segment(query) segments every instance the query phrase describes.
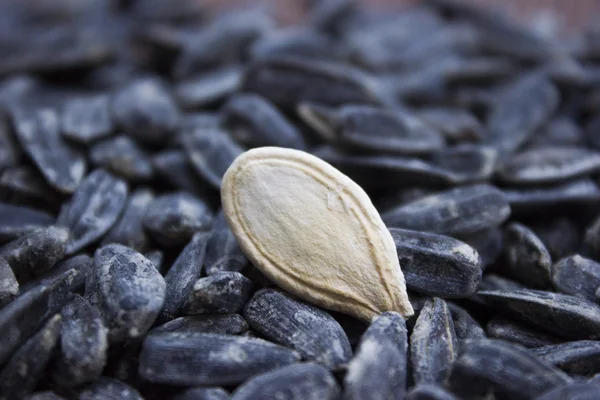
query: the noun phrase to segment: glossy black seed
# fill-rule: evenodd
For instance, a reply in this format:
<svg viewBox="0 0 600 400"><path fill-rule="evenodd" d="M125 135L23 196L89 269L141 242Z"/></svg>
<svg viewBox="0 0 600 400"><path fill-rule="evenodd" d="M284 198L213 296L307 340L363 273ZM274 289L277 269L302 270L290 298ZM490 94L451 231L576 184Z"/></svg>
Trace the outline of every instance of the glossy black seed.
<svg viewBox="0 0 600 400"><path fill-rule="evenodd" d="M104 324L108 329L109 341L114 342L136 338L144 335L154 322L163 304L165 297L165 281L148 259L130 248L117 244L113 244L102 247L95 252L93 268L88 275L86 282L86 299L100 310Z"/></svg>
<svg viewBox="0 0 600 400"><path fill-rule="evenodd" d="M189 316L176 318L166 323L155 328L150 332L151 334L158 333L176 332L187 333L209 333L231 335L235 335L243 333L247 331L249 327L247 322L238 314L206 314L202 315Z"/></svg>
<svg viewBox="0 0 600 400"><path fill-rule="evenodd" d="M481 260L477 252L466 244L450 237L434 234L394 228L389 228L395 243L399 261L406 280L408 289L429 295L445 298L455 298L468 297L475 293L481 280Z"/></svg>
<svg viewBox="0 0 600 400"><path fill-rule="evenodd" d="M238 312L246 303L250 297L253 286L252 282L247 278L237 272L219 272L208 277L197 280L193 286L184 305L184 313L188 315L214 313L229 314Z"/></svg>
<svg viewBox="0 0 600 400"><path fill-rule="evenodd" d="M600 395L600 385L591 383L572 383L549 391L540 396L534 398L537 400L561 400L565 399L588 400L596 400Z"/></svg>
<svg viewBox="0 0 600 400"><path fill-rule="evenodd" d="M552 281L556 289L561 292L592 301L597 301L595 293L600 286L600 264L590 259L584 258L579 255L573 255L560 260L552 266Z"/></svg>
<svg viewBox="0 0 600 400"><path fill-rule="evenodd" d="M260 375L254 377L238 387L232 395L232 400L248 400L261 398L265 399L270 398L274 398L284 400L334 400L339 398L340 389L333 375L325 368L319 365L307 363L309 364L295 364L288 366Z"/></svg>
<svg viewBox="0 0 600 400"><path fill-rule="evenodd" d="M185 192L179 192L162 195L156 198L147 206L143 219L144 226L159 243L166 247L174 247L181 246L188 242L196 232L205 231L210 229L212 221L212 212L204 201Z"/></svg>
<svg viewBox="0 0 600 400"><path fill-rule="evenodd" d="M537 221L530 226L545 245L553 260L557 260L575 253L580 249L581 243L581 235L578 227L572 219L562 217L556 218L545 218Z"/></svg>
<svg viewBox="0 0 600 400"><path fill-rule="evenodd" d="M0 372L0 398L8 400L13 399L20 399L25 395L33 391L41 378L46 366L49 362L60 335L61 327L61 315L54 315L40 330L40 331L30 338L13 354Z"/></svg>
<svg viewBox="0 0 600 400"><path fill-rule="evenodd" d="M213 228L210 234L208 241L205 260L204 264L207 275L211 275L220 272L228 271L239 272L243 270L249 262L247 258L242 251L236 239L228 226L223 212L221 210L216 217L213 224Z"/></svg>
<svg viewBox="0 0 600 400"><path fill-rule="evenodd" d="M239 384L251 377L298 361L301 357L294 351L260 339L202 333L179 333L175 332L149 335L144 341L140 356L139 373L143 378L152 382L180 386L190 386L197 385L210 386Z"/></svg>
<svg viewBox="0 0 600 400"><path fill-rule="evenodd" d="M171 400L230 400L230 394L222 388L216 387L203 388L203 387L194 388L186 389L173 396Z"/></svg>
<svg viewBox="0 0 600 400"><path fill-rule="evenodd" d="M66 228L52 226L47 228L42 228L32 232L14 241L7 244L0 248L0 258L4 258L11 267L15 275L20 282L42 274L50 269L64 257L70 232Z"/></svg>
<svg viewBox="0 0 600 400"><path fill-rule="evenodd" d="M486 334L483 329L476 320L475 321L468 311L455 304L448 302L447 304L450 310L458 343L461 348L471 341L486 338Z"/></svg>
<svg viewBox="0 0 600 400"><path fill-rule="evenodd" d="M570 342L545 346L532 349L532 352L541 359L571 374L588 376L600 372L600 342L596 341L577 341L575 342Z"/></svg>
<svg viewBox="0 0 600 400"><path fill-rule="evenodd" d="M96 170L87 176L69 201L62 209L56 224L69 228L70 232L69 241L67 245L67 254L72 254L102 237L114 224L125 207L128 193L127 183L102 170Z"/></svg>
<svg viewBox="0 0 600 400"><path fill-rule="evenodd" d="M154 199L154 195L151 190L142 188L132 193L122 214L118 220L106 235L101 243L105 244L116 243L122 244L140 252L147 250L149 246L149 239L144 229L143 222L143 218L148 207Z"/></svg>
<svg viewBox="0 0 600 400"><path fill-rule="evenodd" d="M535 290L523 289L513 290L495 290L478 292L478 296L487 303L518 319L531 324L547 332L569 339L594 339L600 337L600 306L592 302L572 296Z"/></svg>
<svg viewBox="0 0 600 400"><path fill-rule="evenodd" d="M495 187L485 184L462 187L435 194L385 212L382 217L387 226L453 235L462 235L472 233L499 225L507 219L511 211L506 198L504 194Z"/></svg>
<svg viewBox="0 0 600 400"><path fill-rule="evenodd" d="M104 96L95 96L93 97L83 97L74 99L67 102L62 110L61 117L61 131L63 136L69 139L83 144L87 144L110 135L114 128L114 122L110 110L108 97Z"/></svg>
<svg viewBox="0 0 600 400"><path fill-rule="evenodd" d="M501 228L493 228L471 234L462 236L460 239L475 249L480 256L482 261L482 269L484 269L497 261L503 251L504 243L504 236Z"/></svg>
<svg viewBox="0 0 600 400"><path fill-rule="evenodd" d="M526 287L518 282L512 280L492 273L488 273L483 276L479 289L487 291L492 290L504 290L521 289Z"/></svg>
<svg viewBox="0 0 600 400"><path fill-rule="evenodd" d="M47 227L54 223L54 217L46 213L31 208L3 203L0 202L0 242L4 242L16 239L39 228Z"/></svg>
<svg viewBox="0 0 600 400"><path fill-rule="evenodd" d="M41 209L48 210L53 212L59 209L61 201L60 195L49 185L39 171L33 167L28 165L7 168L0 177L0 199L10 203Z"/></svg>
<svg viewBox="0 0 600 400"><path fill-rule="evenodd" d="M535 328L523 323L501 316L496 316L490 320L486 326L486 330L490 338L494 338L516 343L528 348L535 348L559 343L562 339L545 333Z"/></svg>
<svg viewBox="0 0 600 400"><path fill-rule="evenodd" d="M243 152L242 148L237 144L224 132L219 130L215 131L199 131L197 130L192 133L186 134L181 138L184 148L191 163L195 171L207 182L215 188L220 189L221 183L223 176L235 158Z"/></svg>
<svg viewBox="0 0 600 400"><path fill-rule="evenodd" d="M573 381L566 374L541 360L521 346L497 340L484 340L470 343L457 360L452 369L450 384L453 392L457 394L472 392L483 387L485 391L489 388L516 399L528 399L553 388L558 387Z"/></svg>
<svg viewBox="0 0 600 400"><path fill-rule="evenodd" d="M226 67L205 73L178 83L174 90L177 99L183 108L190 109L202 108L223 100L227 98L236 92L241 84L243 74L243 70L238 66Z"/></svg>
<svg viewBox="0 0 600 400"><path fill-rule="evenodd" d="M442 133L447 140L452 142L479 141L482 136L482 127L477 118L466 110L455 108L427 108L418 112L417 116L426 124Z"/></svg>
<svg viewBox="0 0 600 400"><path fill-rule="evenodd" d="M139 393L139 392L132 387L116 379L106 378L102 378L90 384L85 386L79 395L78 400L143 400L143 398Z"/></svg>
<svg viewBox="0 0 600 400"><path fill-rule="evenodd" d="M210 186L201 181L195 172L186 154L183 150L168 150L155 154L152 158L153 169L158 177L162 179L168 186L179 190L186 191L196 196L205 197L209 191L213 190Z"/></svg>
<svg viewBox="0 0 600 400"><path fill-rule="evenodd" d="M51 317L60 311L71 298L70 283L77 273L73 271L47 282L43 282L19 296L0 310L0 337L2 337L2 346L0 346L0 365L4 365L10 355L26 340L34 333Z"/></svg>
<svg viewBox="0 0 600 400"><path fill-rule="evenodd" d="M97 167L103 168L128 181L145 181L153 178L153 170L152 165L148 156L130 137L122 135L112 138L106 139L94 145L90 151L90 161Z"/></svg>
<svg viewBox="0 0 600 400"><path fill-rule="evenodd" d="M153 78L140 78L120 90L116 93L112 102L112 111L117 123L127 134L140 141L148 143L160 143L168 138L178 128L180 120L180 114L174 100L161 82Z"/></svg>
<svg viewBox="0 0 600 400"><path fill-rule="evenodd" d="M458 339L455 332L451 313L446 303L437 297L426 302L419 315L410 338L410 354L414 384L427 383L444 383L450 374L450 369L458 354Z"/></svg>
<svg viewBox="0 0 600 400"><path fill-rule="evenodd" d="M298 351L304 359L317 362L331 369L335 369L345 364L350 360L352 353L348 339L340 324L328 314L319 308L294 300L284 293L271 289L264 289L255 293L251 300L246 305L242 314L251 327L265 337L275 342Z"/></svg>
<svg viewBox="0 0 600 400"><path fill-rule="evenodd" d="M255 94L239 94L232 97L222 109L222 125L236 141L249 147L274 146L301 149L306 148L306 143L299 129L295 126L269 101Z"/></svg>
<svg viewBox="0 0 600 400"><path fill-rule="evenodd" d="M50 185L57 190L64 193L73 193L83 179L86 172L87 166L85 159L81 154L64 142L60 135L59 119L56 113L48 109L33 111L20 111L14 114L15 131L23 148Z"/></svg>
<svg viewBox="0 0 600 400"><path fill-rule="evenodd" d="M506 261L506 268L510 276L511 276L530 287L537 288L547 288L551 287L551 273L552 261L549 253L542 241L527 227L519 223L513 223L505 228L504 250Z"/></svg>
<svg viewBox="0 0 600 400"><path fill-rule="evenodd" d="M375 400L393 398L402 398L406 392L407 380L407 371L408 341L405 321L402 316L394 312L386 312L375 318L362 336L354 357L348 365L344 385L344 398L350 400L356 400L368 398Z"/></svg>
<svg viewBox="0 0 600 400"><path fill-rule="evenodd" d="M487 131L484 136L484 142L495 147L504 153L512 153L524 144L538 128L547 121L558 105L559 99L559 94L556 88L542 75L533 74L520 77L506 87L494 101L491 114L487 123Z"/></svg>
<svg viewBox="0 0 600 400"><path fill-rule="evenodd" d="M292 57L279 57L255 61L247 69L242 88L244 91L257 93L283 108L293 108L300 103L309 102L320 103L324 105L336 106L348 103L357 104L376 104L381 101L374 85L366 76L362 75L358 71L342 65Z"/></svg>
<svg viewBox="0 0 600 400"><path fill-rule="evenodd" d="M497 151L490 147L478 145L459 145L437 151L430 156L430 162L437 167L447 170L455 175L452 183L463 183L484 181L490 179L496 167L498 156Z"/></svg>
<svg viewBox="0 0 600 400"><path fill-rule="evenodd" d="M182 308L192 289L194 284L200 277L205 258L209 233L200 232L194 235L178 257L165 276L166 292L163 306L157 321L165 322L175 318L182 310Z"/></svg>
<svg viewBox="0 0 600 400"><path fill-rule="evenodd" d="M19 284L10 265L5 259L0 257L0 308L7 304L15 298L19 292Z"/></svg>
<svg viewBox="0 0 600 400"><path fill-rule="evenodd" d="M84 289L86 278L92 264L91 258L85 254L80 254L65 259L57 264L47 272L25 283L21 287L21 293L22 293L44 282L47 282L69 274L73 275L69 280L69 286L71 291L76 292L80 292Z"/></svg>
<svg viewBox="0 0 600 400"><path fill-rule="evenodd" d="M40 392L34 393L24 398L26 400L64 400L64 398L59 396L53 392L51 391L43 391L45 392Z"/></svg>
<svg viewBox="0 0 600 400"><path fill-rule="evenodd" d="M553 147L531 150L513 156L507 163L503 165L500 174L501 179L506 182L512 184L544 184L555 183L597 173L600 169L600 153L581 148Z"/></svg>
<svg viewBox="0 0 600 400"><path fill-rule="evenodd" d="M55 357L55 363L52 369L52 376L55 382L64 387L73 387L99 378L105 366L108 346L107 331L103 324L100 312L97 308L92 306L81 296L76 295L70 303L61 309L62 323L60 333L59 348Z"/></svg>
<svg viewBox="0 0 600 400"><path fill-rule="evenodd" d="M456 400L457 398L451 393L447 391L442 387L432 384L421 384L414 387L407 395L406 400Z"/></svg>

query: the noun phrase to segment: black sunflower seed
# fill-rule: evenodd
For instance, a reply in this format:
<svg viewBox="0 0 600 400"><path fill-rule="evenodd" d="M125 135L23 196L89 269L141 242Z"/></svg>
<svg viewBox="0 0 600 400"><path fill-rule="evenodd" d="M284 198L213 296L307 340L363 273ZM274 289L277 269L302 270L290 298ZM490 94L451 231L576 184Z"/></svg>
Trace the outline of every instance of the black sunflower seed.
<svg viewBox="0 0 600 400"><path fill-rule="evenodd" d="M541 359L571 374L588 376L600 372L600 342L596 341L579 341L575 342L568 342L559 344L549 345L532 349L532 352Z"/></svg>
<svg viewBox="0 0 600 400"><path fill-rule="evenodd" d="M92 163L97 167L103 168L128 181L147 181L153 177L153 169L148 155L128 136L122 135L106 139L96 144L91 148L89 156Z"/></svg>
<svg viewBox="0 0 600 400"><path fill-rule="evenodd" d="M426 302L419 315L410 338L410 355L414 384L427 383L444 383L449 376L451 367L458 354L458 339L455 332L452 316L446 303L438 297Z"/></svg>
<svg viewBox="0 0 600 400"><path fill-rule="evenodd" d="M60 116L61 130L63 136L69 139L83 144L87 144L110 135L114 128L114 122L110 110L108 97L104 96L96 96L92 97L82 97L68 101L65 105Z"/></svg>
<svg viewBox="0 0 600 400"><path fill-rule="evenodd" d="M560 342L560 338L547 334L526 324L501 316L496 316L490 320L486 326L486 330L490 338L494 338L516 343L528 348L535 348L554 344Z"/></svg>
<svg viewBox="0 0 600 400"><path fill-rule="evenodd" d="M212 313L218 313L229 314L239 312L251 296L253 285L251 281L238 272L219 272L196 281L193 286L184 305L184 313L188 315Z"/></svg>
<svg viewBox="0 0 600 400"><path fill-rule="evenodd" d="M72 254L102 237L114 224L125 207L128 193L128 188L125 182L102 170L96 170L85 178L70 200L62 209L56 224L69 228L70 235L67 247L67 254Z"/></svg>
<svg viewBox="0 0 600 400"><path fill-rule="evenodd" d="M8 204L0 202L0 242L7 242L18 238L39 228L47 227L54 223L55 219L50 214L27 207Z"/></svg>
<svg viewBox="0 0 600 400"><path fill-rule="evenodd" d="M75 292L79 292L83 290L85 285L86 277L92 265L92 260L87 254L80 254L65 259L57 264L45 273L25 283L21 287L21 293L22 293L44 282L48 282L66 275L72 275L69 279L69 286L71 291Z"/></svg>
<svg viewBox="0 0 600 400"><path fill-rule="evenodd" d="M484 269L496 262L502 253L504 246L504 239L502 229L498 227L477 232L467 235L461 236L461 239L466 243L475 249L480 256L482 261L482 269Z"/></svg>
<svg viewBox="0 0 600 400"><path fill-rule="evenodd" d="M407 287L413 291L443 298L453 298L468 297L475 293L481 280L481 260L477 252L466 244L450 237L435 234L391 228L390 232L395 243L399 261L406 280Z"/></svg>
<svg viewBox="0 0 600 400"><path fill-rule="evenodd" d="M483 329L475 319L470 315L468 311L455 304L448 302L447 304L450 310L452 317L457 340L461 348L471 341L482 339L486 338L486 334Z"/></svg>
<svg viewBox="0 0 600 400"><path fill-rule="evenodd" d="M64 400L64 398L59 396L53 392L51 391L45 391L41 392L37 392L25 397L24 399L27 400Z"/></svg>
<svg viewBox="0 0 600 400"><path fill-rule="evenodd" d="M19 166L7 168L0 177L0 199L7 202L55 212L59 209L61 201L61 197L46 181L39 171L31 166Z"/></svg>
<svg viewBox="0 0 600 400"><path fill-rule="evenodd" d="M596 297L595 293L600 286L600 264L590 259L584 258L579 255L573 255L560 260L552 266L552 281L556 289L561 292L592 301L596 301Z"/></svg>
<svg viewBox="0 0 600 400"><path fill-rule="evenodd" d="M442 133L448 141L454 142L473 141L479 141L482 136L482 127L477 118L466 110L455 108L426 108L418 112L418 116L423 122Z"/></svg>
<svg viewBox="0 0 600 400"><path fill-rule="evenodd" d="M393 312L386 312L375 318L362 336L355 355L348 365L344 385L344 398L350 400L356 400L368 398L375 399L384 399L396 396L402 398L406 392L407 380L407 371L408 341L405 321L401 315Z"/></svg>
<svg viewBox="0 0 600 400"><path fill-rule="evenodd" d="M137 390L123 382L115 379L107 378L102 378L90 384L85 386L79 395L78 400L114 400L118 399L125 400L144 400Z"/></svg>
<svg viewBox="0 0 600 400"><path fill-rule="evenodd" d="M47 109L33 111L20 111L15 113L14 120L16 134L23 148L50 185L57 190L64 193L73 193L83 179L87 168L85 157L64 142L60 135L60 129L58 116L54 111Z"/></svg>
<svg viewBox="0 0 600 400"><path fill-rule="evenodd" d="M233 66L217 69L186 80L181 82L174 88L177 99L183 108L190 109L196 109L208 106L223 100L235 93L238 89L241 83L243 75L243 70L238 66Z"/></svg>
<svg viewBox="0 0 600 400"><path fill-rule="evenodd" d="M234 336L200 333L162 333L147 336L144 342L140 356L139 373L143 378L152 382L180 386L202 385L207 386L228 385L241 383L254 376L298 361L301 357L294 351L260 339Z"/></svg>
<svg viewBox="0 0 600 400"><path fill-rule="evenodd" d="M205 263L205 270L208 275L226 271L239 272L243 270L248 263L248 260L242 251L236 239L228 226L223 212L220 211L214 221L213 227L208 240Z"/></svg>
<svg viewBox="0 0 600 400"><path fill-rule="evenodd" d="M19 284L10 265L5 259L0 257L0 308L7 304L15 298L19 292Z"/></svg>
<svg viewBox="0 0 600 400"><path fill-rule="evenodd" d="M566 399L589 400L596 400L600 394L600 385L591 383L573 383L551 390L538 397L535 397L535 400L559 400Z"/></svg>
<svg viewBox="0 0 600 400"><path fill-rule="evenodd" d="M456 400L456 397L451 393L447 391L442 387L432 384L421 384L414 387L408 394L406 398L408 400Z"/></svg>
<svg viewBox="0 0 600 400"><path fill-rule="evenodd" d="M179 190L186 191L196 196L204 198L212 188L200 181L187 157L186 153L182 150L167 150L154 155L151 161L156 175L167 183L169 187Z"/></svg>
<svg viewBox="0 0 600 400"><path fill-rule="evenodd" d="M335 369L345 364L351 359L352 353L348 339L340 324L328 314L320 309L313 306L297 301L282 293L272 289L262 289L256 293L246 305L243 312L244 317L252 328L270 340L298 351L305 359L317 362L331 369Z"/></svg>
<svg viewBox="0 0 600 400"><path fill-rule="evenodd" d="M187 389L177 393L171 400L228 400L231 398L228 392L222 388L216 387L205 388L199 387Z"/></svg>
<svg viewBox="0 0 600 400"><path fill-rule="evenodd" d="M189 316L176 318L168 322L153 329L150 333L165 333L170 332L195 333L209 333L231 335L235 335L243 333L247 331L249 327L247 322L238 314L205 314L201 315Z"/></svg>

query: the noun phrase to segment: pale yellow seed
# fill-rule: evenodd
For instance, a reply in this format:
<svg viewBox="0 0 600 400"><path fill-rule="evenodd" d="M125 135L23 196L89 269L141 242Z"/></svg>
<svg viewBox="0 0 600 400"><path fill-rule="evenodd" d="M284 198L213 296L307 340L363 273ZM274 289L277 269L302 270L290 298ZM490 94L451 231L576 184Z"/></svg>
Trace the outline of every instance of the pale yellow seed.
<svg viewBox="0 0 600 400"><path fill-rule="evenodd" d="M221 190L223 207L227 221L245 254L267 277L284 289L307 301L328 309L345 313L366 321L382 312L395 311L407 317L414 313L407 296L404 278L399 263L393 239L367 195L356 183L326 162L302 151L272 147L265 147L247 151L238 157L225 174Z"/></svg>

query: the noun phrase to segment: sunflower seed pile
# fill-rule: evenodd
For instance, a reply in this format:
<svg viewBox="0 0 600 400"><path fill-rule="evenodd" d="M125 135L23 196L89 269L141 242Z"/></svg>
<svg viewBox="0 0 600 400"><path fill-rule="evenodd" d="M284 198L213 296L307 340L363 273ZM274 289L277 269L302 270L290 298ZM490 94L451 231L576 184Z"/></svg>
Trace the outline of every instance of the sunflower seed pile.
<svg viewBox="0 0 600 400"><path fill-rule="evenodd" d="M216 11L199 0L128 0L0 1L0 400L36 399L279 400L504 400L600 399L600 49L600 28L594 26L568 39L537 19L523 26L499 13L450 0L427 0L402 11L374 10L354 0L304 0L307 15L299 26L282 26L267 5ZM367 192L392 237L415 315L406 320L397 312L383 312L367 322L309 304L276 286L249 261L228 225L221 206L220 190L226 170L243 151L265 145L306 151L339 169Z"/></svg>

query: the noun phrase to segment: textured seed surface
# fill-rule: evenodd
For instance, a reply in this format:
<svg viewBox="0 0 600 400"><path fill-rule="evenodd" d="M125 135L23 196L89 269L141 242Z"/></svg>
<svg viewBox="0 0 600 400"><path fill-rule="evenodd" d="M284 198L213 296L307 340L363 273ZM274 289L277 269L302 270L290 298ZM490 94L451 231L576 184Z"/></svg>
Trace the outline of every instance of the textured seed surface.
<svg viewBox="0 0 600 400"><path fill-rule="evenodd" d="M37 392L25 397L24 399L27 400L64 400L64 398L59 396L53 392L51 391L46 391L42 392Z"/></svg>
<svg viewBox="0 0 600 400"><path fill-rule="evenodd" d="M482 126L478 119L468 111L462 109L426 108L418 113L418 117L426 124L440 131L449 141L476 141L482 137Z"/></svg>
<svg viewBox="0 0 600 400"><path fill-rule="evenodd" d="M340 324L328 314L322 310L310 305L296 301L284 294L272 289L263 289L255 294L245 307L242 314L252 328L270 340L298 351L305 359L319 363L330 369L335 369L345 364L350 360L352 353L348 339Z"/></svg>
<svg viewBox="0 0 600 400"><path fill-rule="evenodd" d="M470 234L485 229L492 228L503 223L509 216L511 211L505 195L495 187L485 184L462 187L432 195L388 211L384 213L382 217L387 226L453 235L460 234Z"/></svg>
<svg viewBox="0 0 600 400"><path fill-rule="evenodd" d="M374 400L401 397L406 393L407 381L407 370L408 342L406 325L404 319L400 314L392 312L386 312L375 318L369 327L362 336L355 355L348 365L348 372L344 381L344 399L355 400L369 398Z"/></svg>
<svg viewBox="0 0 600 400"><path fill-rule="evenodd" d="M365 320L383 311L397 311L407 316L412 314L412 308L405 295L404 278L397 261L393 240L364 191L344 175L319 159L299 151L273 148L259 148L245 153L235 161L226 174L222 190L223 207L230 226L244 252L264 274L284 288L306 300L330 309L347 313Z"/></svg>
<svg viewBox="0 0 600 400"><path fill-rule="evenodd" d="M114 400L118 399L127 400L143 400L143 399L139 392L125 383L115 379L106 378L102 378L86 386L81 392L79 396L79 400Z"/></svg>
<svg viewBox="0 0 600 400"><path fill-rule="evenodd" d="M408 394L406 398L408 400L456 400L456 397L451 393L447 391L442 387L432 384L422 384L414 387Z"/></svg>
<svg viewBox="0 0 600 400"><path fill-rule="evenodd" d="M459 357L453 367L449 383L455 392L467 391L477 386L490 387L500 392L515 398L532 398L544 392L568 383L573 382L566 374L538 358L521 346L497 340L484 340L471 343ZM511 368L506 368L509 364Z"/></svg>
<svg viewBox="0 0 600 400"><path fill-rule="evenodd" d="M600 204L600 190L594 182L588 179L582 179L550 186L545 186L525 188L514 188L502 190L510 206L511 210L515 213L537 213L559 208L564 209L567 207L576 207Z"/></svg>
<svg viewBox="0 0 600 400"><path fill-rule="evenodd" d="M174 400L228 400L231 398L228 392L222 388L216 387L206 388L198 387L196 388L186 389L180 392L171 398Z"/></svg>
<svg viewBox="0 0 600 400"><path fill-rule="evenodd" d="M571 296L549 292L525 289L515 289L513 290L495 290L478 292L478 296L491 305L502 308L505 312L518 319L538 327L546 331L568 339L592 339L600 337L600 307L594 303L586 300Z"/></svg>
<svg viewBox="0 0 600 400"><path fill-rule="evenodd" d="M114 122L110 113L109 100L106 96L96 96L87 98L78 98L67 102L62 111L60 119L62 135L71 140L85 144L92 142L110 135L114 128Z"/></svg>
<svg viewBox="0 0 600 400"><path fill-rule="evenodd" d="M42 376L44 372L45 368L51 357L60 335L61 325L61 315L55 315L33 336L26 341L11 357L0 372L0 399L19 399L34 390Z"/></svg>
<svg viewBox="0 0 600 400"><path fill-rule="evenodd" d="M530 287L547 288L551 286L551 275L552 261L549 253L544 244L528 227L518 223L511 223L505 230L505 251L507 259L507 267L509 274Z"/></svg>
<svg viewBox="0 0 600 400"><path fill-rule="evenodd" d="M4 258L0 258L0 307L2 307L14 299L17 295L19 291L19 284L10 265Z"/></svg>
<svg viewBox="0 0 600 400"><path fill-rule="evenodd" d="M142 188L134 191L128 199L123 213L103 239L102 244L118 243L122 244L140 252L147 250L150 245L148 236L144 229L143 222L143 218L146 210L153 200L155 196L151 190Z"/></svg>
<svg viewBox="0 0 600 400"><path fill-rule="evenodd" d="M59 208L61 200L60 195L47 182L43 176L35 167L27 165L7 168L0 176L0 198L10 202L44 210L54 211Z"/></svg>
<svg viewBox="0 0 600 400"><path fill-rule="evenodd" d="M496 316L486 324L486 330L490 338L494 338L516 343L528 348L535 348L554 344L562 341L558 337L550 335L531 326L502 316Z"/></svg>
<svg viewBox="0 0 600 400"><path fill-rule="evenodd" d="M106 362L106 354L108 346L107 331L103 324L99 310L91 305L81 296L76 295L70 303L61 309L62 323L60 334L58 354L55 358L55 367L53 375L54 380L62 386L69 387L76 386L97 379L101 374Z"/></svg>
<svg viewBox="0 0 600 400"><path fill-rule="evenodd" d="M399 261L404 273L408 289L429 295L445 298L453 298L468 297L475 293L481 280L481 259L476 251L468 245L453 238L435 234L391 228L390 232L395 242Z"/></svg>
<svg viewBox="0 0 600 400"><path fill-rule="evenodd" d="M165 276L166 292L163 306L157 321L165 322L174 318L181 312L185 302L192 290L194 284L200 277L205 258L209 233L200 232L195 234L172 265Z"/></svg>
<svg viewBox="0 0 600 400"><path fill-rule="evenodd" d="M67 254L72 254L102 237L113 225L117 220L126 204L128 193L128 188L125 182L112 176L103 170L96 170L87 176L78 188L69 201L62 209L56 224L69 228L70 236L67 245Z"/></svg>
<svg viewBox="0 0 600 400"><path fill-rule="evenodd" d="M16 239L39 228L46 227L54 223L54 218L49 214L27 207L13 205L0 202L0 241L4 242Z"/></svg>
<svg viewBox="0 0 600 400"><path fill-rule="evenodd" d="M59 191L65 193L72 193L82 181L86 172L87 165L84 157L61 139L58 116L53 110L45 110L18 113L15 117L15 129L21 145L50 185Z"/></svg>
<svg viewBox="0 0 600 400"><path fill-rule="evenodd" d="M233 400L247 400L261 398L272 398L290 400L299 400L303 399L310 400L333 400L338 398L340 390L334 376L326 369L320 365L312 364L295 364L257 376L248 381L236 389L232 396Z"/></svg>
<svg viewBox="0 0 600 400"><path fill-rule="evenodd" d="M219 212L214 221L212 230L209 237L207 246L205 264L205 270L208 275L226 271L239 272L243 270L249 262L239 245L235 237L228 226L223 211Z"/></svg>
<svg viewBox="0 0 600 400"><path fill-rule="evenodd" d="M172 319L168 322L153 329L150 333L180 332L189 333L208 333L232 335L243 333L249 329L248 323L239 314L205 314L203 315L189 316Z"/></svg>
<svg viewBox="0 0 600 400"><path fill-rule="evenodd" d="M471 341L486 338L486 333L476 320L470 315L468 311L453 303L447 303L451 313L453 321L455 332L459 345L461 348Z"/></svg>
<svg viewBox="0 0 600 400"><path fill-rule="evenodd" d="M146 153L128 136L121 135L113 138L106 139L96 144L91 148L89 158L96 167L103 168L128 181L144 181L152 178L153 174L152 165Z"/></svg>
<svg viewBox="0 0 600 400"><path fill-rule="evenodd" d="M572 383L567 385L551 390L538 397L535 397L535 400L559 400L566 399L589 400L597 399L600 394L600 385L595 384L577 383Z"/></svg>
<svg viewBox="0 0 600 400"><path fill-rule="evenodd" d="M574 374L587 376L600 372L600 342L596 341L577 341L539 347L532 350L532 352L541 359L567 372Z"/></svg>
<svg viewBox="0 0 600 400"><path fill-rule="evenodd" d="M184 192L179 192L155 198L146 208L143 218L144 227L151 233L154 238L165 246L178 246L185 245L192 237L196 232L210 230L212 219L212 212L207 204L202 200Z"/></svg>
<svg viewBox="0 0 600 400"><path fill-rule="evenodd" d="M209 313L223 313L227 314L239 312L250 297L253 286L252 282L241 274L236 272L219 272L208 277L197 280L194 284L184 305L185 313L189 315Z"/></svg>
<svg viewBox="0 0 600 400"><path fill-rule="evenodd" d="M163 333L155 335L149 335L144 341L140 356L139 373L143 378L152 382L182 386L200 385L209 386L238 384L255 375L269 371L299 361L300 356L294 351L260 339L201 333Z"/></svg>
<svg viewBox="0 0 600 400"><path fill-rule="evenodd" d="M555 263L552 267L552 281L556 289L561 292L592 301L596 301L596 297L595 293L600 286L600 264L590 259L584 258L577 254L565 258Z"/></svg>
<svg viewBox="0 0 600 400"><path fill-rule="evenodd" d="M192 78L183 81L174 88L176 97L179 103L185 108L197 108L210 105L227 98L236 92L241 83L243 71L237 66L219 68L213 72L208 72Z"/></svg>
<svg viewBox="0 0 600 400"><path fill-rule="evenodd" d="M446 303L437 297L426 303L419 315L410 338L410 355L412 366L413 379L416 384L425 383L444 383L449 376L451 367L458 354L458 339L455 332L451 313Z"/></svg>
<svg viewBox="0 0 600 400"><path fill-rule="evenodd" d="M165 281L152 264L138 252L119 244L111 244L101 248L94 254L94 265L86 280L86 298L99 309L108 332L109 341L117 341L140 337L147 331L154 322L163 304L165 297Z"/></svg>

